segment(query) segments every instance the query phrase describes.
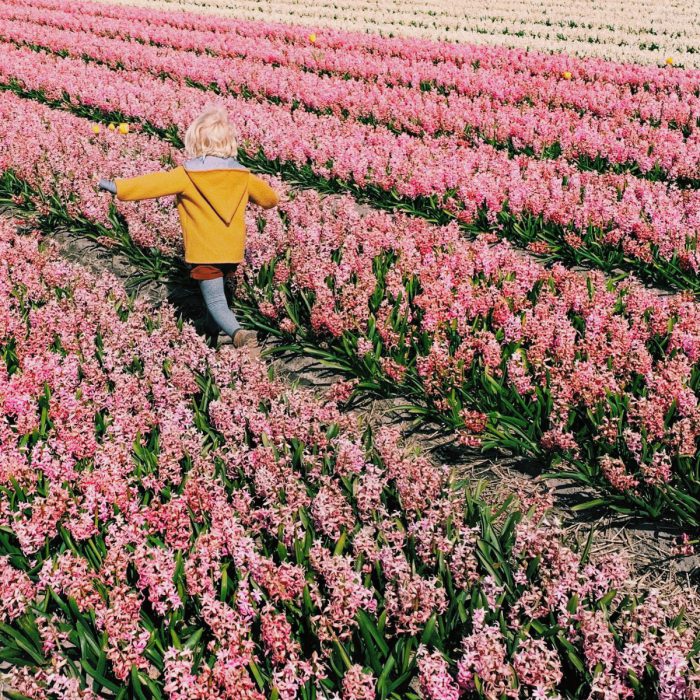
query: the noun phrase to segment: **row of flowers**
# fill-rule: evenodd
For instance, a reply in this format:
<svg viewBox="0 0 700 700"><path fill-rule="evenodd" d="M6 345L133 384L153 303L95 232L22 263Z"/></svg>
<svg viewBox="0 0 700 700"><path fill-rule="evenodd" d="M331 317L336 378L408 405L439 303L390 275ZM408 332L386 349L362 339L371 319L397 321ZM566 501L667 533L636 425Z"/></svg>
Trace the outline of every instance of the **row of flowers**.
<svg viewBox="0 0 700 700"><path fill-rule="evenodd" d="M563 52L574 55L628 63L660 65L669 57L676 57L676 62L687 67L700 68L696 50L700 21L696 7L690 4L675 4L671 10L659 0L640 6L632 0L596 6L583 2L574 3L548 2L544 3L508 1L486 7L481 4L466 0L458 5L446 2L432 2L418 6L399 3L394 0L340 2L336 0L325 0L312 4L303 0L169 0L120 0L117 4L146 7L171 12L179 10L238 19L258 20L263 16L269 21L317 26L330 29L370 33L392 38L398 36L512 48L542 53Z"/></svg>
<svg viewBox="0 0 700 700"><path fill-rule="evenodd" d="M560 159L542 161L522 156L513 158L485 143L454 153L448 138L425 141L395 134L385 129L263 102L227 97L221 99L237 123L241 137L240 157L260 170L283 173L287 178L325 189L354 192L385 208L401 208L437 221L455 219L470 231L494 230L539 253L598 265L603 268L627 267L663 284L697 290L700 259L695 245L700 224L700 191L676 189L627 175L581 172ZM94 118L122 118L140 122L179 143L179 134L208 101L204 92L139 72L116 71L82 60L35 54L5 47L0 77L6 88Z"/></svg>
<svg viewBox="0 0 700 700"><path fill-rule="evenodd" d="M646 86L653 90L697 83L698 70L670 72L655 67L615 63L607 60L581 59L572 56L488 47L396 37L388 38L369 33L329 28L313 34L320 46L348 53L358 51L387 58L400 57L414 63L430 62L436 65L444 62L463 66L478 58L487 66L510 67L516 71L525 70L533 75L557 73L576 67L578 74L590 80L609 82L627 89L629 85ZM113 5L87 0L80 0L79 4L71 6L88 17L107 17L118 21L124 19L137 25L146 22L156 34L162 28L186 29L217 52L225 46L231 47L230 38L260 38L262 28L267 41L283 45L309 45L309 24L290 26L288 22L277 23L225 18L188 12L180 13L142 7L135 7L136 3ZM49 10L65 7L64 0L37 0L38 6ZM36 5L28 0L8 0L15 6ZM207 36L197 35L199 31L207 32Z"/></svg>
<svg viewBox="0 0 700 700"><path fill-rule="evenodd" d="M169 310L130 299L113 276L94 276L64 262L34 235L17 235L7 220L0 227L0 302L5 311L0 336L0 408L3 451L0 463L0 638L5 663L4 681L18 697L64 700L118 696L180 700L229 698L238 700L336 698L345 700L406 699L449 700L465 697L658 697L667 700L698 697L700 679L688 660L695 652L691 633L680 626L675 610L654 593L638 601L622 594L629 574L618 557L593 563L562 544L558 524L548 521L546 496L522 494L526 518L511 508L496 514L478 497L454 488L446 469L402 448L392 430L364 436L332 400L322 403L269 377L267 367L240 354L216 355Z"/></svg>
<svg viewBox="0 0 700 700"><path fill-rule="evenodd" d="M88 29L99 36L130 38L134 41L224 57L238 57L281 66L291 66L376 82L473 96L481 92L492 93L497 101L521 102L528 99L557 106L570 106L582 113L648 121L693 130L700 115L700 71L671 71L580 60L564 56L556 57L471 46L457 46L445 43L387 40L344 32L327 32L309 35L308 29L253 22L224 22L189 14L181 15L84 2L67 4L62 0L11 0L3 10L3 17L78 30Z"/></svg>
<svg viewBox="0 0 700 700"><path fill-rule="evenodd" d="M250 223L249 260L240 306L259 327L282 336L287 344L325 359L360 381L356 392L398 393L410 399L419 418L440 420L466 443L502 448L565 464L572 477L601 490L602 500L622 510L644 510L655 518L669 513L688 525L698 524L700 488L694 465L700 428L698 389L700 350L700 307L686 296L661 297L629 281L615 284L597 272L584 277L556 265L550 272L488 236L475 243L465 242L455 224L439 228L419 219L373 211L359 215L351 198L321 198L315 192L288 192L281 216L269 213ZM35 207L48 221L88 226L104 243L120 245L139 262L162 274L179 250L179 229L169 201L150 201L137 206L118 204L118 212L110 212L108 199L94 190L97 177L129 175L162 167L178 157L166 143L132 133L128 137L106 130L85 138L86 121L10 95L1 107L0 137L5 145L0 159L5 195L19 205Z"/></svg>
<svg viewBox="0 0 700 700"><path fill-rule="evenodd" d="M679 129L636 123L626 114L598 117L588 111L547 104L540 95L550 93L550 85L540 93L539 82L555 84L563 78L554 75L527 86L533 105L505 102L498 96L500 86L512 79L512 70L474 70L474 95L450 95L398 85L390 85L334 74L317 73L295 63L270 65L268 52L260 62L247 55L232 57L182 52L193 40L186 31L187 41L154 35L149 25L140 32L130 23L127 31L116 32L108 19L98 18L92 24L70 12L50 14L40 8L22 11L6 8L9 19L0 19L0 35L7 41L68 53L77 58L87 55L113 67L123 65L159 76L166 74L177 81L253 98L262 98L324 114L384 125L397 132L420 136L454 136L448 146L458 151L484 140L513 154L525 153L539 157L563 157L586 168L628 170L651 179L671 179L697 187L700 183L700 132L696 128L686 137ZM134 37L159 44L148 48L126 40ZM574 88L589 93L588 83L577 81ZM673 103L689 107L686 101L674 94ZM257 41L258 52L265 51ZM657 104L658 96L649 95ZM577 98L573 104L586 102Z"/></svg>

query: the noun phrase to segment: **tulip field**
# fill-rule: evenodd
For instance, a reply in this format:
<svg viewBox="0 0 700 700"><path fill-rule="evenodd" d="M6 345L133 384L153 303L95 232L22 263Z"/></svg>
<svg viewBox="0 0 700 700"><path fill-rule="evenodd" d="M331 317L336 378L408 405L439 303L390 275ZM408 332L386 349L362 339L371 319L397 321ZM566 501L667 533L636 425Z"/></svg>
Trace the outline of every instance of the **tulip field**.
<svg viewBox="0 0 700 700"><path fill-rule="evenodd" d="M566 25L572 39L543 39L540 2L523 17L504 1L488 20L437 2L415 7L413 24L407 4L321 3L317 10L302 2L4 0L0 12L0 696L16 699L263 700L700 699L700 637L681 600L639 582L622 552L595 553L595 536L574 540L561 522L544 487L488 490L407 441L399 426L372 423L361 411L368 399L391 399L412 423L443 434L457 450L528 459L542 477L579 485L587 495L575 507L679 532L678 557L697 557L700 528L700 85L698 28L691 4L656 27L666 56L646 47L655 2L634 18L591 10L591 28L609 26L602 49L586 51L585 4L571 3L575 27L553 1L547 27ZM98 179L128 177L180 164L186 126L211 103L225 106L239 133L239 162L262 176L282 195L279 208L248 210L246 261L237 271L235 313L269 343L262 359L231 347L216 349L169 303L158 306L133 290L144 283L187 285L180 228L172 198L124 203L97 189ZM67 261L52 236L59 229L129 260L130 280ZM326 394L301 388L273 372L267 354L312 358L341 377ZM483 22L527 27L536 42L484 39Z"/></svg>

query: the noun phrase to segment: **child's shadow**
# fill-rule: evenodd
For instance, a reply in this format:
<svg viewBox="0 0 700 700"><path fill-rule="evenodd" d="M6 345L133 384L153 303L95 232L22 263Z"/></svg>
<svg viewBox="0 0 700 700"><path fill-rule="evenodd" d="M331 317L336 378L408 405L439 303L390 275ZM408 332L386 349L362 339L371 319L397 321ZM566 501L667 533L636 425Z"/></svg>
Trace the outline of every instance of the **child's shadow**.
<svg viewBox="0 0 700 700"><path fill-rule="evenodd" d="M192 325L199 334L205 337L210 344L214 343L218 334L218 328L212 325L208 318L205 305L197 283L189 277L183 266L159 284L166 290L165 300L174 307L176 315L186 322Z"/></svg>

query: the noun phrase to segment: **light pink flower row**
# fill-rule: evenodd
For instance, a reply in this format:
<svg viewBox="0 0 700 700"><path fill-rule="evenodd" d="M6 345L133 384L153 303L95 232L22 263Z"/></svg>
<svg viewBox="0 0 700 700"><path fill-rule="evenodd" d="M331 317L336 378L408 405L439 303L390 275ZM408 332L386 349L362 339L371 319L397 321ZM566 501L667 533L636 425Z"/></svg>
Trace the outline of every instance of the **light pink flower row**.
<svg viewBox="0 0 700 700"><path fill-rule="evenodd" d="M415 135L455 134L462 146L468 147L475 137L512 145L517 150L531 149L538 155L557 144L565 158L603 158L613 164L636 165L642 174L660 167L669 178L700 178L700 133L696 129L686 138L680 130L641 124L619 111L609 117L599 117L563 106L551 106L542 100L538 88L529 85L534 105L513 104L501 97L499 87L510 76L504 71L489 76L483 70L475 72L475 88L472 95L446 94L414 88L315 73L288 60L284 66L270 65L268 53L255 42L261 58L221 57L182 51L182 42L171 40L168 45L175 48L138 47L138 57L134 56L134 44L112 37L115 32L106 20L97 17L92 27L81 18L66 12L52 19L37 11L18 12L14 9L5 13L18 19L0 19L0 37L14 42L45 46L54 51L69 50L76 58L86 54L115 66L128 62L135 67L159 75L166 73L183 81L189 80L236 94L249 93L352 119L370 119ZM117 32L120 37L136 36L131 26L128 32ZM138 39L153 38L146 27ZM573 89L586 90L587 85L578 81ZM658 106L659 97L655 95L654 104Z"/></svg>
<svg viewBox="0 0 700 700"><path fill-rule="evenodd" d="M239 47L252 48L256 42L260 49L261 40L270 60L281 63L292 57L316 61L327 57L334 62L346 57L352 62L323 66L344 73L350 65L355 70L364 70L366 76L374 79L389 75L401 80L426 81L450 88L465 85L465 69L477 61L479 69L504 71L532 79L561 75L565 71L572 72L572 80L582 80L594 86L607 86L621 95L635 95L642 100L638 92L693 94L700 88L700 70L670 70L638 65L503 48L403 38L385 38L364 33L340 31L329 28L317 31L312 28L275 23L228 19L192 13L177 13L154 9L108 5L81 0L75 3L61 0L8 0L9 6L36 8L44 11L65 12L67 22L79 14L94 28L101 21L109 21L113 32L129 32L131 27L145 39L168 43L173 36L183 43L181 47L201 51L208 49L221 55L238 55ZM316 42L309 42L310 31L315 33Z"/></svg>
<svg viewBox="0 0 700 700"><path fill-rule="evenodd" d="M463 223L473 223L484 210L492 223L507 204L511 216L541 217L546 225L583 232L592 227L600 228L599 242L612 247L621 246L625 253L647 263L656 249L664 260L677 256L683 267L700 270L700 255L691 245L700 230L700 191L679 191L660 183L624 175L581 172L562 160L539 161L522 155L513 159L485 143L466 150L451 137L417 139L395 134L384 128L344 121L332 116L321 116L283 106L228 97L219 100L230 111L239 128L242 146L250 155L301 167L310 166L316 176L336 179L382 190L388 199L393 191L406 198L433 197ZM67 93L72 101L110 111L115 110L165 129L176 126L181 133L209 100L205 92L135 71L116 71L74 59L62 59L5 46L0 57L0 75L4 81L15 78L28 89L40 90L61 101ZM141 68L150 48L126 45L122 60L127 68ZM582 242L575 233L566 240L580 246Z"/></svg>

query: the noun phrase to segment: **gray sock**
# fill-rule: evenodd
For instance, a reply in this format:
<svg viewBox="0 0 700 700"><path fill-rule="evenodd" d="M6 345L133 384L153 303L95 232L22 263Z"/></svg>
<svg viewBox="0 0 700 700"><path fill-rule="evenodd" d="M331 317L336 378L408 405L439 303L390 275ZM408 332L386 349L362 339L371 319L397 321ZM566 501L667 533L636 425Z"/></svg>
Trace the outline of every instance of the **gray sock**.
<svg viewBox="0 0 700 700"><path fill-rule="evenodd" d="M210 280L201 280L199 284L208 312L213 320L224 333L233 336L236 331L241 327L236 317L228 306L224 289L224 279L222 277Z"/></svg>

